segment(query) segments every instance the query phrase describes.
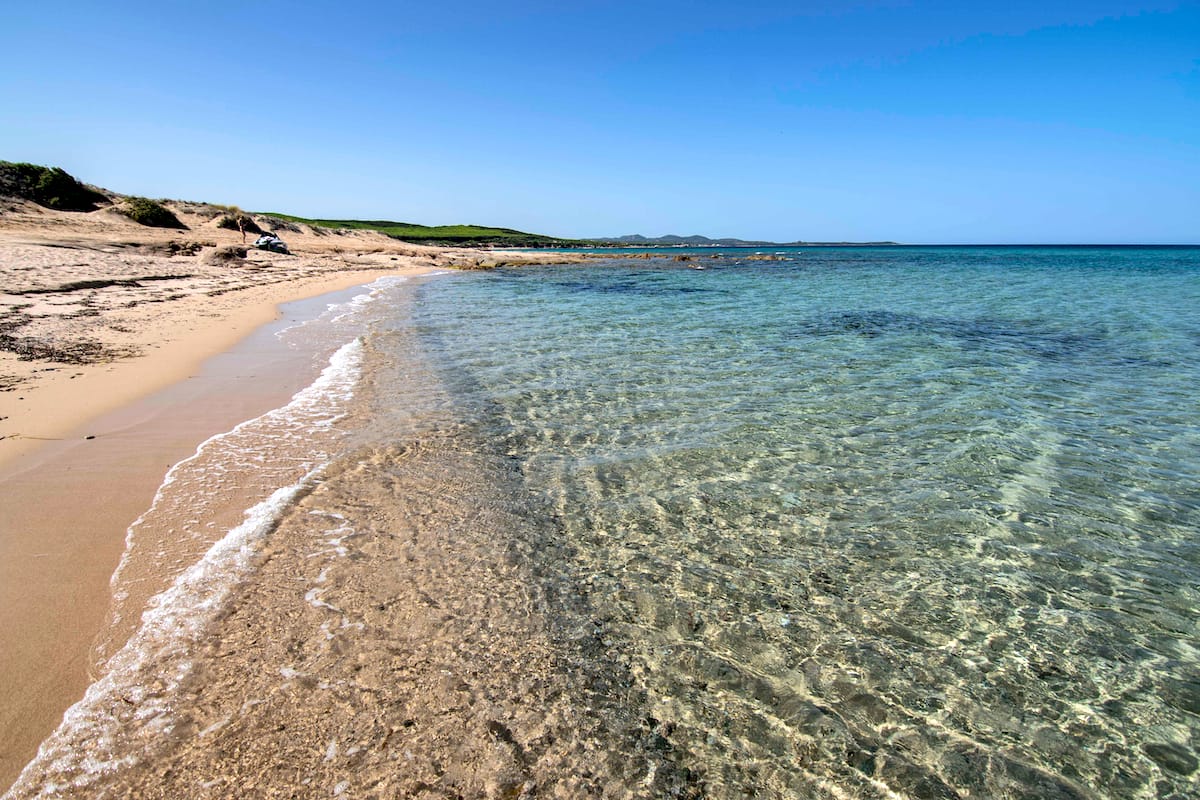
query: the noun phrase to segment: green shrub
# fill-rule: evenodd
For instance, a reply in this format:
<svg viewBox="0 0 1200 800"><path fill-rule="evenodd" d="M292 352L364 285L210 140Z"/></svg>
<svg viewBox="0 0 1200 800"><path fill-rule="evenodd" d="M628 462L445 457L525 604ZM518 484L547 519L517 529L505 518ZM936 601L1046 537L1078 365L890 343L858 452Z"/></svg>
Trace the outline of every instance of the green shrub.
<svg viewBox="0 0 1200 800"><path fill-rule="evenodd" d="M141 197L127 197L118 209L123 214L139 224L151 227L182 229L188 229L172 212L156 201Z"/></svg>
<svg viewBox="0 0 1200 800"><path fill-rule="evenodd" d="M42 206L64 211L92 211L107 202L107 198L102 194L85 186L61 168L22 163L0 161L0 194L30 200Z"/></svg>
<svg viewBox="0 0 1200 800"><path fill-rule="evenodd" d="M237 231L242 229L247 233L261 234L265 232L250 217L244 214L237 214L223 216L216 225L220 228ZM239 229L239 221L243 227Z"/></svg>

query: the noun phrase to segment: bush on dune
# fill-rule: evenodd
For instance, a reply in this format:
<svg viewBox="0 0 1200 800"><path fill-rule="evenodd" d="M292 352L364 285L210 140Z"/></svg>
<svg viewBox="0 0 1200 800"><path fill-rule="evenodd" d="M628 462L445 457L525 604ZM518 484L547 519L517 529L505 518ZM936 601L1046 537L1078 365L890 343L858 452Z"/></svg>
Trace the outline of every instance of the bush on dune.
<svg viewBox="0 0 1200 800"><path fill-rule="evenodd" d="M152 227L182 229L188 229L171 211L156 201L140 197L128 197L118 208L119 212L141 225Z"/></svg>
<svg viewBox="0 0 1200 800"><path fill-rule="evenodd" d="M259 226L247 215L241 212L235 212L224 216L217 222L217 227L224 229L256 234L264 233L263 229Z"/></svg>
<svg viewBox="0 0 1200 800"><path fill-rule="evenodd" d="M0 194L32 201L45 207L66 211L92 211L109 201L104 195L84 185L61 168L40 166L35 164L0 161Z"/></svg>

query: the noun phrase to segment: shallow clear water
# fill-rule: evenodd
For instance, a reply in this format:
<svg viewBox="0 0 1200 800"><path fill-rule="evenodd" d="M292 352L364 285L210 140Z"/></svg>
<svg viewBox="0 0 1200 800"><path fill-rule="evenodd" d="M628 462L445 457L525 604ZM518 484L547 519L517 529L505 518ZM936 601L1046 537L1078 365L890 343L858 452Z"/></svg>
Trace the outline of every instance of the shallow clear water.
<svg viewBox="0 0 1200 800"><path fill-rule="evenodd" d="M598 637L645 690L652 718L709 795L817 796L1160 797L1197 794L1200 697L1200 403L1200 249L847 248L779 251L771 261L730 256L506 270L449 276L420 285L410 325L463 413L480 426L482 439L519 463L526 488L549 499L573 555L553 569L588 600Z"/></svg>
<svg viewBox="0 0 1200 800"><path fill-rule="evenodd" d="M131 528L114 614L132 627L147 574L157 582L137 633L107 639L103 672L6 797L353 797L1200 798L1200 335L1200 249L839 248L643 259L387 280L283 335L329 360L320 378L286 405L210 440L171 472L152 508Z"/></svg>

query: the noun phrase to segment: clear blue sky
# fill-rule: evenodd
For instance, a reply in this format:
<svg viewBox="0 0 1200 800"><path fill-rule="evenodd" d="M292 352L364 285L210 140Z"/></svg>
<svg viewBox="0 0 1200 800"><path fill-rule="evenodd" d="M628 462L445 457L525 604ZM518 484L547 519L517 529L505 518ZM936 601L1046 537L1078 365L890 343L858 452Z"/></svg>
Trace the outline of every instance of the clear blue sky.
<svg viewBox="0 0 1200 800"><path fill-rule="evenodd" d="M10 2L0 26L0 159L59 165L89 182L127 193L201 200L314 216L398 219L429 224L488 223L562 236L693 234L779 240L895 240L909 242L1200 242L1200 2L884 0L856 2L590 2L442 0L438 2L152 2Z"/></svg>

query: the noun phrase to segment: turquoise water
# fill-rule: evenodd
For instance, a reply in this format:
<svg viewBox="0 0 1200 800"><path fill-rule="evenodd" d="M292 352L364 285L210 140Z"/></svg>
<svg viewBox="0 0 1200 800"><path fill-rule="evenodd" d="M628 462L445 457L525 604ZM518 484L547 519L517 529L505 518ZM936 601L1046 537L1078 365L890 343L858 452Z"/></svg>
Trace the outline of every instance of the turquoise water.
<svg viewBox="0 0 1200 800"><path fill-rule="evenodd" d="M522 268L446 276L419 285L413 315L390 323L411 331L485 446L518 464L524 488L547 502L563 544L535 572L585 600L589 619L575 625L645 693L648 719L671 754L708 796L905 797L1180 797L1200 795L1197 754L1200 744L1200 402L1200 249L1067 248L804 248L764 251L770 261L731 251L581 266Z"/></svg>

